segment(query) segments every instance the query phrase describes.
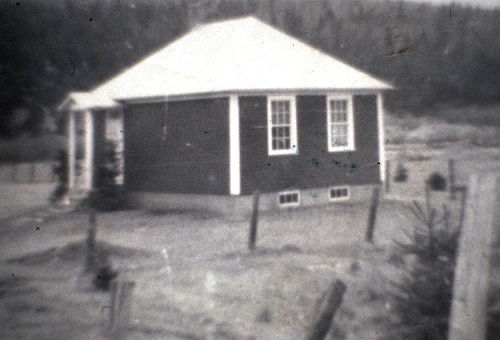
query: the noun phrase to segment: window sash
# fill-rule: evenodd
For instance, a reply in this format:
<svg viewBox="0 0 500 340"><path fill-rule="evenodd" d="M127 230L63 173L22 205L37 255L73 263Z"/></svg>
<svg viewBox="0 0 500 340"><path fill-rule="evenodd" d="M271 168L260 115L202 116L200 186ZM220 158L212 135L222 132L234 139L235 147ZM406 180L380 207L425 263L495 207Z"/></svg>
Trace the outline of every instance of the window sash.
<svg viewBox="0 0 500 340"><path fill-rule="evenodd" d="M285 192L282 192L278 194L278 205L281 207L285 207L296 206L300 205L300 192L298 191L289 191Z"/></svg>
<svg viewBox="0 0 500 340"><path fill-rule="evenodd" d="M279 97L268 97L268 151L269 155L293 154L297 154L297 134L295 97L289 96L281 96Z"/></svg>
<svg viewBox="0 0 500 340"><path fill-rule="evenodd" d="M338 151L349 151L354 150L354 132L352 106L352 98L349 96L331 96L327 98L327 131L328 135L327 142L329 152Z"/></svg>

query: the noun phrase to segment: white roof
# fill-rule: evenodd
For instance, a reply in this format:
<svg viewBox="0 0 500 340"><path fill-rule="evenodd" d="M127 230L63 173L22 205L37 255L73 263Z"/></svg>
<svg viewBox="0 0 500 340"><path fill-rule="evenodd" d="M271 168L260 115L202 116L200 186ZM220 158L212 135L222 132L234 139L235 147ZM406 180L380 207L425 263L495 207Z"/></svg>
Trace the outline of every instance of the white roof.
<svg viewBox="0 0 500 340"><path fill-rule="evenodd" d="M372 77L252 17L236 19L208 24L198 27L115 77L92 91L95 97L106 97L116 100L126 100L155 97L184 96L207 94L249 92L275 92L323 90L331 91L356 90L377 90L392 89L390 85Z"/></svg>

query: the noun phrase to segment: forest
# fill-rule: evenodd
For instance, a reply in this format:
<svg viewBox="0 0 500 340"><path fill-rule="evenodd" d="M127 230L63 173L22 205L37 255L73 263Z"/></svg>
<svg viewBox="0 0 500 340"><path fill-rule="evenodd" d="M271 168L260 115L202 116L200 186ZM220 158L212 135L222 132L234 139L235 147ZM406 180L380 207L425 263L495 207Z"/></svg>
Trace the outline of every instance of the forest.
<svg viewBox="0 0 500 340"><path fill-rule="evenodd" d="M386 94L387 110L395 114L430 115L442 112L440 118L450 121L458 120L481 125L500 125L500 115L495 108L500 104L500 10L488 10L458 5L435 6L404 1L360 0L140 0L61 0L55 1L1 0L0 6L0 137L14 137L24 133L41 134L58 120L57 106L70 91L87 91L175 39L197 25L206 22L247 15L253 15L327 53L392 84L396 89ZM471 106L487 108L481 114L448 115L441 107L463 109Z"/></svg>

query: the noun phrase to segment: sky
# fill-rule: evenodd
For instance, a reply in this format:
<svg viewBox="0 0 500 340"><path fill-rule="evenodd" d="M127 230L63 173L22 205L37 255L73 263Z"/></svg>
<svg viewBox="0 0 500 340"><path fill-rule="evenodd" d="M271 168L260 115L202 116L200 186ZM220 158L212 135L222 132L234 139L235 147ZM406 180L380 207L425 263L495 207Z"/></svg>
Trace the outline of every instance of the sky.
<svg viewBox="0 0 500 340"><path fill-rule="evenodd" d="M407 0L405 1L422 2L429 3L438 5L442 4L446 4L454 2L456 3L463 4L485 8L496 8L494 7L500 8L500 0Z"/></svg>

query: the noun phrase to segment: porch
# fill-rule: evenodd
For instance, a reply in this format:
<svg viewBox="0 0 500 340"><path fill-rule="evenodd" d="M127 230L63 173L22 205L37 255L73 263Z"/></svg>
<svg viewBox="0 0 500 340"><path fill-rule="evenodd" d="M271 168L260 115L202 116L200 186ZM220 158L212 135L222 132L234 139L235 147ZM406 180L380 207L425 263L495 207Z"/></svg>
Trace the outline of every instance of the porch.
<svg viewBox="0 0 500 340"><path fill-rule="evenodd" d="M108 139L116 144L116 150L119 155L121 174L117 180L119 185L123 183L123 112L120 104L108 98L97 97L88 93L71 93L58 109L67 115L67 152L68 180L67 185L70 197L84 198L94 188L96 172L103 143Z"/></svg>

